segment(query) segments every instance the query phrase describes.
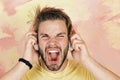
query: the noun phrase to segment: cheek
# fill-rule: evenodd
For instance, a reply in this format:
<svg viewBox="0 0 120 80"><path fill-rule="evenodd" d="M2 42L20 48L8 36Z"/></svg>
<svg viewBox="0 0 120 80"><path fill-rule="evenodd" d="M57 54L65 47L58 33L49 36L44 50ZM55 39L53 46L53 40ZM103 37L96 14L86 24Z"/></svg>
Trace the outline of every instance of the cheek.
<svg viewBox="0 0 120 80"><path fill-rule="evenodd" d="M66 46L67 46L69 42L68 43L68 39L63 39L65 40L59 40L61 45L61 47L66 48Z"/></svg>
<svg viewBox="0 0 120 80"><path fill-rule="evenodd" d="M40 49L44 51L46 43L43 41L39 41L39 45Z"/></svg>

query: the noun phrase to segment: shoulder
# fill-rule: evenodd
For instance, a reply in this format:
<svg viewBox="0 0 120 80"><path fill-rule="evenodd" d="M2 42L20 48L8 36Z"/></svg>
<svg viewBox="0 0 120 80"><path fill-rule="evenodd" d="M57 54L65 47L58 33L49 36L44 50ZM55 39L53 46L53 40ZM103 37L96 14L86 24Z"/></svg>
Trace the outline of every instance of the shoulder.
<svg viewBox="0 0 120 80"><path fill-rule="evenodd" d="M68 61L69 63L69 67L76 69L80 69L84 67L78 62L74 60L70 59Z"/></svg>
<svg viewBox="0 0 120 80"><path fill-rule="evenodd" d="M24 76L22 80L38 80L41 76L41 67L37 62L32 69L27 72Z"/></svg>
<svg viewBox="0 0 120 80"><path fill-rule="evenodd" d="M81 78L83 80L95 80L94 76L83 66L81 66L83 65L78 62L74 60L69 60L69 64L73 71L72 73L78 78Z"/></svg>

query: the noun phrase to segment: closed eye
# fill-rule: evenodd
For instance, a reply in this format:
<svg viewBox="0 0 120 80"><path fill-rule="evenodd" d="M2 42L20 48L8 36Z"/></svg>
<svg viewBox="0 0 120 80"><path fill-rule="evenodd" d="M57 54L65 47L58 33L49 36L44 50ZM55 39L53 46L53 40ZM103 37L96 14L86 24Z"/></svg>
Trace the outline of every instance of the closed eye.
<svg viewBox="0 0 120 80"><path fill-rule="evenodd" d="M65 34L63 33L61 33L56 36L58 37L65 37Z"/></svg>
<svg viewBox="0 0 120 80"><path fill-rule="evenodd" d="M46 34L41 34L41 38L47 38L50 37Z"/></svg>
<svg viewBox="0 0 120 80"><path fill-rule="evenodd" d="M58 35L58 37L64 37L64 35Z"/></svg>

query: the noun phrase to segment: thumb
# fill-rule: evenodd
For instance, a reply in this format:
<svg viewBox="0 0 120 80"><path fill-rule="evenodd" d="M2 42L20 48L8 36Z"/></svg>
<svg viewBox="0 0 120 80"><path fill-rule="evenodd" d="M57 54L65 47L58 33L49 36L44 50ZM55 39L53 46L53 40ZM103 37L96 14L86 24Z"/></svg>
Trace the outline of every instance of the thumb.
<svg viewBox="0 0 120 80"><path fill-rule="evenodd" d="M74 59L78 61L80 61L80 52L79 51L75 51L74 48L71 52L71 54L73 58Z"/></svg>

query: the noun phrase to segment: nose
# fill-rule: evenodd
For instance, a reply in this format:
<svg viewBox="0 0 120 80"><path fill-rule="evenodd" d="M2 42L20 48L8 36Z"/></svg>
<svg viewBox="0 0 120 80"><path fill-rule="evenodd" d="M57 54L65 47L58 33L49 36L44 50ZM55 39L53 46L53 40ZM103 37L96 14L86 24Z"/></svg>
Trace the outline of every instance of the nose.
<svg viewBox="0 0 120 80"><path fill-rule="evenodd" d="M57 45L57 41L56 38L51 38L48 42L49 46L54 47Z"/></svg>

